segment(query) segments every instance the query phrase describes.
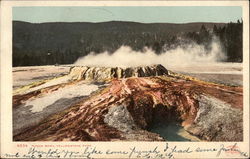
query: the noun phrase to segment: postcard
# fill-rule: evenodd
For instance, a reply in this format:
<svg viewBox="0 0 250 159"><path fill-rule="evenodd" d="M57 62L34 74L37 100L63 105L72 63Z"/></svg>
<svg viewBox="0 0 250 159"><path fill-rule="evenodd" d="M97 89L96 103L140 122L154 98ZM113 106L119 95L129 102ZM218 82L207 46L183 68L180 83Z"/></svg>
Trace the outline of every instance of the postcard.
<svg viewBox="0 0 250 159"><path fill-rule="evenodd" d="M243 1L1 1L1 127L1 158L158 158L249 158L249 152L249 1Z"/></svg>

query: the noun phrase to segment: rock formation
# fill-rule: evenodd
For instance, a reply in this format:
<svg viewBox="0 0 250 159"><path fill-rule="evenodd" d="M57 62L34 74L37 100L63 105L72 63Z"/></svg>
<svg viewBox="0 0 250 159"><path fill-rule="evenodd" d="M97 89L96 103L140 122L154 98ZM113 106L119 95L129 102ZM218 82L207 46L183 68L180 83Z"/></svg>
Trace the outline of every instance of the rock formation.
<svg viewBox="0 0 250 159"><path fill-rule="evenodd" d="M95 67L79 66L75 66L71 67L70 72L70 77L71 75L73 79L78 79L97 81L109 80L115 78L119 78L138 77L146 77L155 76L168 75L168 70L164 67L161 65L152 65L152 66L132 67L123 68L121 67L114 67L116 68L110 67Z"/></svg>
<svg viewBox="0 0 250 159"><path fill-rule="evenodd" d="M61 83L51 86L45 88L37 86L39 90L23 94L13 96L13 107L17 109L38 98L50 96L58 91L68 90L67 87L72 87L86 89L80 85L84 83L86 85L93 84L97 81L104 81L109 79L109 81L104 83L104 87L100 88L88 97L77 96L77 101L71 103L64 109L54 113L34 124L23 128L22 131L14 132L14 141L113 141L117 140L138 141L163 141L164 139L158 134L149 131L151 126L155 123L162 123L166 124L172 121L178 122L190 133L206 141L243 141L243 112L242 114L243 102L242 87L233 87L198 81L193 78L180 75L166 70L162 65L149 66L151 67L120 68L73 67L67 76L70 80L65 83ZM18 112L14 115L20 116ZM14 125L17 123L14 119Z"/></svg>

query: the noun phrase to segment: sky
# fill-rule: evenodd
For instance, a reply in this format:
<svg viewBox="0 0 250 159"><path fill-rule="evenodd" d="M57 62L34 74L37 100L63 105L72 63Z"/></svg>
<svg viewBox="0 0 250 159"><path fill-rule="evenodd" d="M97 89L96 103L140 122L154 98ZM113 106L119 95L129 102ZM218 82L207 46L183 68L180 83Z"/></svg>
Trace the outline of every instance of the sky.
<svg viewBox="0 0 250 159"><path fill-rule="evenodd" d="M201 22L236 22L237 20L242 18L242 8L238 6L154 6L150 6L144 7L136 6L108 7L102 6L84 7L76 6L70 7L53 7L13 7L13 20L25 21L33 23L52 22L94 22L117 21L130 21L146 23L178 23Z"/></svg>

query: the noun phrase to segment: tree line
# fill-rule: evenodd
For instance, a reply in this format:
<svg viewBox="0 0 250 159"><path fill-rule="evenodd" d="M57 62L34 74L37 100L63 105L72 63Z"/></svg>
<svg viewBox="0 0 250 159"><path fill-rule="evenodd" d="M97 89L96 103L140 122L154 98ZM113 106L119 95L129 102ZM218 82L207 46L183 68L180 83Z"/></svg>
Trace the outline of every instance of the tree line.
<svg viewBox="0 0 250 159"><path fill-rule="evenodd" d="M13 22L13 66L53 65L56 64L72 64L80 57L88 55L91 52L99 53L107 51L112 53L123 45L128 46L137 51L142 51L146 47L150 48L158 54L160 54L166 51L191 42L203 45L209 50L210 44L215 36L219 39L225 52L228 57L226 61L235 62L242 62L242 40L243 22L238 20L237 23L220 24L200 24L196 23L190 24L149 24L122 22L114 22L97 24L81 23L75 23L71 24L65 23L46 23L36 24L20 22Z"/></svg>

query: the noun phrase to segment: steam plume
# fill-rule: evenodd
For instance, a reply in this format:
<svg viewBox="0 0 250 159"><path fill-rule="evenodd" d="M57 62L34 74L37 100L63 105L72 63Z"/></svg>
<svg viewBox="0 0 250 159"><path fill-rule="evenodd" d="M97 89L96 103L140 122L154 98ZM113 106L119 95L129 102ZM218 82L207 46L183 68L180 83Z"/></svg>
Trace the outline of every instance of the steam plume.
<svg viewBox="0 0 250 159"><path fill-rule="evenodd" d="M221 48L218 40L214 38L214 39L211 43L211 51L206 50L204 46L192 43L184 46L180 46L174 49L165 52L159 55L156 54L153 50L149 48L145 48L143 52L135 51L130 48L131 47L126 46L122 46L112 54L105 52L98 54L92 52L88 55L80 58L73 64L77 65L94 66L117 67L132 67L148 65L157 64L161 64L166 67L173 66L181 66L197 64L208 63L213 63L221 61L225 59L226 57Z"/></svg>

